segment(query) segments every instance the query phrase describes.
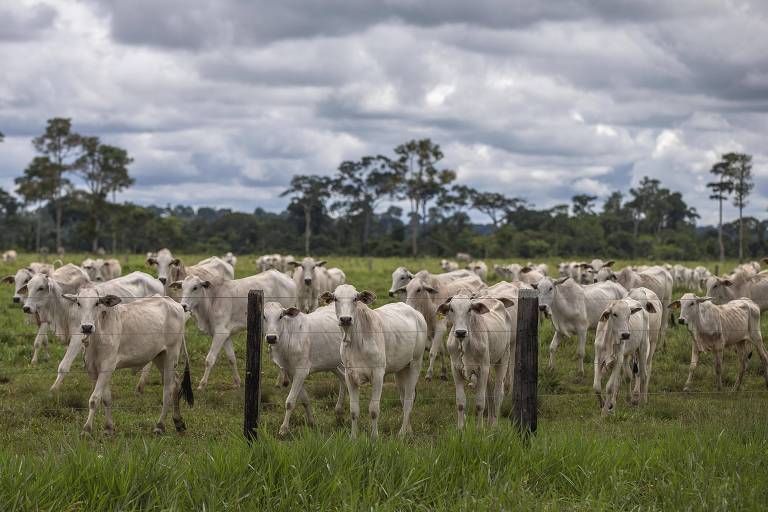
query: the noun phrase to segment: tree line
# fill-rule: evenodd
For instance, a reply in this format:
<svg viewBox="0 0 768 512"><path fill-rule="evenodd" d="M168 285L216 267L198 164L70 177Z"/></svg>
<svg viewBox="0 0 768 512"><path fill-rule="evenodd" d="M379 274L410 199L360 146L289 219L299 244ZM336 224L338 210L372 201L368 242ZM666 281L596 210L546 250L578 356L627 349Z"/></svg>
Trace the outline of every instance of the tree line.
<svg viewBox="0 0 768 512"><path fill-rule="evenodd" d="M444 255L465 252L484 257L602 256L613 258L691 259L762 256L768 252L767 221L742 215L753 186L751 155L728 153L712 167L711 199L717 202L720 220L717 227L696 227L698 213L683 200L682 194L665 188L659 180L645 177L626 194L615 190L599 206L597 195L575 194L570 202L540 209L525 199L491 191L482 191L456 182L456 172L443 165L444 155L439 145L429 139L411 140L394 148L391 155L374 155L342 162L333 175L295 175L282 195L291 199L285 210L276 214L257 207L251 214L223 208L177 206L145 206L116 201L116 194L135 183L128 170L133 160L125 149L101 143L100 138L74 133L70 119L49 119L44 133L31 141L37 154L16 180L15 195L0 188L0 242L6 247L38 252L61 247L71 251L95 251L107 247L113 252L147 252L165 245L181 251L212 253L231 251L238 253L350 254L375 256ZM723 222L723 207L730 199L738 210L737 220ZM471 211L479 213L487 222L472 222Z"/></svg>

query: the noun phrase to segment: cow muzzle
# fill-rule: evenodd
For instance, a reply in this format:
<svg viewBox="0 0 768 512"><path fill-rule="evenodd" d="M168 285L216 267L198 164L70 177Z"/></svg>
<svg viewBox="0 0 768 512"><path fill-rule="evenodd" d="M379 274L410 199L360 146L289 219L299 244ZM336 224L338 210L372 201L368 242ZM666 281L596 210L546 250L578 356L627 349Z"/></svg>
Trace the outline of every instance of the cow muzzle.
<svg viewBox="0 0 768 512"><path fill-rule="evenodd" d="M166 284L167 280L167 278L165 277L159 277L158 280L164 285Z"/></svg>
<svg viewBox="0 0 768 512"><path fill-rule="evenodd" d="M394 291L390 290L388 293L389 297L395 298L394 297L395 295Z"/></svg>
<svg viewBox="0 0 768 512"><path fill-rule="evenodd" d="M87 335L92 334L94 330L94 326L91 324L83 324L82 326L81 324L81 329L82 333Z"/></svg>
<svg viewBox="0 0 768 512"><path fill-rule="evenodd" d="M310 286L312 283L312 279L304 279L304 283L306 286Z"/></svg>
<svg viewBox="0 0 768 512"><path fill-rule="evenodd" d="M22 309L24 313L30 314L32 313L32 309L30 306L25 305Z"/></svg>
<svg viewBox="0 0 768 512"><path fill-rule="evenodd" d="M350 316L342 316L340 317L339 318L339 325L343 327L347 327L351 326L352 322L352 317Z"/></svg>
<svg viewBox="0 0 768 512"><path fill-rule="evenodd" d="M268 334L265 338L268 344L272 345L276 343L278 339L277 335L272 334Z"/></svg>
<svg viewBox="0 0 768 512"><path fill-rule="evenodd" d="M459 339L463 339L466 337L467 333L467 331L463 329L458 329L454 331L455 336Z"/></svg>
<svg viewBox="0 0 768 512"><path fill-rule="evenodd" d="M630 333L628 332L624 332L620 334L620 338L623 340L628 340L630 337Z"/></svg>
<svg viewBox="0 0 768 512"><path fill-rule="evenodd" d="M190 311L190 306L188 304L184 303L181 304L181 305L185 313Z"/></svg>
<svg viewBox="0 0 768 512"><path fill-rule="evenodd" d="M14 296L12 300L14 304L15 303L20 303L21 301L21 297L17 296Z"/></svg>
<svg viewBox="0 0 768 512"><path fill-rule="evenodd" d="M680 325L684 325L686 324L686 320L682 318L678 318L678 322Z"/></svg>
<svg viewBox="0 0 768 512"><path fill-rule="evenodd" d="M539 305L539 310L542 312L546 312L547 308L547 306L542 304Z"/></svg>

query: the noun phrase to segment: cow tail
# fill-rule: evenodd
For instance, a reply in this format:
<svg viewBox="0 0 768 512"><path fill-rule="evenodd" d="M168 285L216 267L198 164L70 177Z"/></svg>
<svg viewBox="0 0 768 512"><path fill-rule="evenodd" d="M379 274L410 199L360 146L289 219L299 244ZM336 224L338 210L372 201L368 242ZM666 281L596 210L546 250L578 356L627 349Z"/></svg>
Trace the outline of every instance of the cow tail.
<svg viewBox="0 0 768 512"><path fill-rule="evenodd" d="M190 360L186 342L186 336L183 335L182 347L184 351L185 361L185 365L183 377L179 391L179 395L184 398L187 403L191 408L194 404L194 398L191 378L190 365Z"/></svg>

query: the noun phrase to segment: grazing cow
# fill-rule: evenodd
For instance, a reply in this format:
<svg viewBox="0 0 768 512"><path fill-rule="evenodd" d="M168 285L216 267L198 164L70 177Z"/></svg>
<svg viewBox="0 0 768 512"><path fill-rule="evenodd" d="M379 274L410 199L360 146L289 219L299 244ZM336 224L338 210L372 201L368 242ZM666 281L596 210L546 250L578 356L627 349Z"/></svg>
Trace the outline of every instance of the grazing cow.
<svg viewBox="0 0 768 512"><path fill-rule="evenodd" d="M332 290L333 280L346 279L341 271L332 277L324 267L326 260L315 261L312 257L306 257L300 262L294 262L291 264L295 269L293 275L293 279L296 287L299 309L306 313L309 313L318 307L318 298L323 292Z"/></svg>
<svg viewBox="0 0 768 512"><path fill-rule="evenodd" d="M486 281L487 277L488 270L487 266L485 262L479 260L475 260L468 264L467 269L469 270L479 277L482 281Z"/></svg>
<svg viewBox="0 0 768 512"><path fill-rule="evenodd" d="M720 305L741 297L749 298L757 304L761 312L768 309L768 274L761 273L748 278L741 274L737 274L735 278L730 278L712 277L707 280L707 294L715 304Z"/></svg>
<svg viewBox="0 0 768 512"><path fill-rule="evenodd" d="M422 270L414 274L404 267L399 267L392 272L392 284L388 293L390 297L394 297L397 292L405 289L405 287L413 278L418 276L427 281L433 278L445 283L459 279L475 276L474 272L464 269L433 275L426 270Z"/></svg>
<svg viewBox="0 0 768 512"><path fill-rule="evenodd" d="M459 265L457 262L444 259L442 259L440 264L441 268L444 272L447 272L454 271L459 269Z"/></svg>
<svg viewBox="0 0 768 512"><path fill-rule="evenodd" d="M551 313L551 319L555 332L549 348L549 369L555 369L554 356L561 341L576 334L579 338L577 351L579 360L579 373L582 377L584 373L584 361L587 333L591 329L595 329L602 313L607 305L613 300L622 298L627 292L622 286L614 282L598 283L587 285L581 285L567 276L553 281L548 278L544 278L535 286L539 291L539 307L542 311Z"/></svg>
<svg viewBox="0 0 768 512"><path fill-rule="evenodd" d="M344 412L345 382L340 352L342 335L333 305L321 307L306 315L294 307L286 308L278 302L269 302L264 305L265 338L271 349L272 355L282 363L281 368L291 380L291 387L286 400L286 407L284 419L279 431L280 436L288 434L290 418L298 400L305 408L308 423L312 426L316 424L311 409L309 397L304 386L304 381L310 373L323 372L332 372L339 380L339 391L335 409L337 417L341 418Z"/></svg>
<svg viewBox="0 0 768 512"><path fill-rule="evenodd" d="M439 354L441 361L441 380L448 380L443 347L443 338L447 329L445 318L438 314L438 307L447 299L459 293L475 293L485 286L478 276L474 275L461 279L446 282L436 279L441 275L419 274L415 276L404 288L396 290L395 294L405 290L406 303L424 316L428 329L428 340L431 340L430 347L429 365L425 378L430 381L433 376L434 362Z"/></svg>
<svg viewBox="0 0 768 512"><path fill-rule="evenodd" d="M341 285L332 292L325 292L321 297L324 303L334 302L336 315L343 334L340 352L345 371L345 380L350 399L351 435L356 438L359 413L359 386L367 381L372 387L369 409L371 420L371 437L376 438L378 434L378 419L380 411L380 403L385 373L394 373L403 411L403 420L399 435L403 436L411 431L410 418L415 398L415 392L427 339L427 325L422 315L407 304L398 302L382 306L374 310L369 307L375 299L375 294L369 291L358 292L352 285Z"/></svg>
<svg viewBox="0 0 768 512"><path fill-rule="evenodd" d="M649 324L648 312L634 299L626 298L611 302L601 314L596 330L593 387L603 414L606 415L614 410L623 373L631 376L636 372L638 382L637 391L631 399L633 403L647 403L649 376L647 365L650 359ZM602 390L602 377L610 371L611 373L606 388L607 399L603 401ZM630 371L630 361L635 361Z"/></svg>
<svg viewBox="0 0 768 512"><path fill-rule="evenodd" d="M14 250L7 250L9 251L5 251L2 255L2 258L4 263L12 263L16 261L17 256L17 252Z"/></svg>
<svg viewBox="0 0 768 512"><path fill-rule="evenodd" d="M77 289L69 291L53 277L42 274L35 275L27 284L28 296L24 305L24 312L37 315L37 317L53 326L56 334L68 347L58 367L57 377L50 391L58 391L74 360L80 352L84 333L80 332L79 326L82 303L91 297L111 294L120 297L124 303L164 292L160 282L144 272L134 272L127 275L110 281L97 283L87 283ZM142 380L136 390L141 391L147 374L142 374Z"/></svg>
<svg viewBox="0 0 768 512"><path fill-rule="evenodd" d="M93 262L95 276L90 280L99 282L112 280L122 275L122 268L120 262L116 259L110 259L106 260L98 259Z"/></svg>
<svg viewBox="0 0 768 512"><path fill-rule="evenodd" d="M539 271L531 267L525 266L520 271L520 281L530 285L536 284L546 276Z"/></svg>
<svg viewBox="0 0 768 512"><path fill-rule="evenodd" d="M457 429L463 429L465 420L466 396L464 389L464 380L469 380L472 374L477 375L475 406L476 416L481 422L487 397L491 406L488 411L489 423L494 426L500 413L505 381L512 356L510 352L516 350L510 343L513 326L506 307L511 305L515 302L507 299L503 301L490 297L473 298L464 294L457 294L439 306L438 312L446 316L453 326L448 339L447 346L450 355L453 377L456 389L457 419ZM489 390L489 379L491 367L495 370L493 390Z"/></svg>
<svg viewBox="0 0 768 512"><path fill-rule="evenodd" d="M43 293L48 291L48 283L54 284L61 293L75 293L83 286L89 283L88 275L78 266L71 264L67 264L50 273L42 272L33 274L26 283L17 289L16 294L21 302L22 297L26 296L28 300L31 293ZM48 332L53 326L53 332L66 343L68 339L67 331L62 331L62 335L54 320L55 311L47 310L41 313L27 310L25 300L24 312L33 315L38 328L35 338L33 356L30 364L37 364L40 349L44 348L46 361L49 357L48 344ZM33 283L36 276L40 278L37 282Z"/></svg>
<svg viewBox="0 0 768 512"><path fill-rule="evenodd" d="M459 262L468 263L473 259L470 254L460 252L456 254L456 258Z"/></svg>
<svg viewBox="0 0 768 512"><path fill-rule="evenodd" d="M700 354L706 351L714 352L717 389L722 391L722 362L724 349L731 346L735 348L740 360L740 369L733 390L738 391L747 368L749 356L747 344L748 340L760 356L763 366L763 373L768 387L768 355L764 346L760 328L760 311L755 302L747 298L736 299L722 305L715 305L709 297L698 297L691 293L686 293L678 300L673 302L673 307L680 308L679 323L686 325L692 336L692 352L689 373L683 390L689 392L695 370L698 365Z"/></svg>
<svg viewBox="0 0 768 512"><path fill-rule="evenodd" d="M122 304L121 298L114 295L92 295L87 298L78 296L77 300L81 305L81 330L85 337L83 343L86 347L84 357L86 370L96 384L89 400L89 414L82 433L91 434L93 427L93 420L98 406L103 402L105 410L105 431L112 434L114 427L111 412L111 398L110 380L115 370L123 368L139 369L153 362L163 375L163 392L162 409L154 430L157 435L165 432L165 420L169 407L173 405L173 418L176 430L182 433L186 428L181 416L179 404L182 395L190 406L193 402L188 356L185 340L185 314L181 306L170 298L157 295ZM184 350L185 366L183 382L179 382L176 372L176 366L182 350Z"/></svg>
<svg viewBox="0 0 768 512"><path fill-rule="evenodd" d="M230 264L233 268L236 266L237 261L237 257L231 252L227 252L221 259L226 262Z"/></svg>
<svg viewBox="0 0 768 512"><path fill-rule="evenodd" d="M276 301L286 307L296 306L296 289L293 280L275 269L252 276L240 279L214 282L195 275L188 275L184 280L171 283L169 287L176 290L181 290L181 304L184 310L191 313L196 319L198 328L206 334L212 337L211 347L206 357L204 374L197 389L202 389L207 385L210 373L222 348L225 349L232 371L234 388L240 387L240 379L237 369L237 363L232 339L233 335L245 329L247 325L247 296L250 289L264 289L265 301Z"/></svg>

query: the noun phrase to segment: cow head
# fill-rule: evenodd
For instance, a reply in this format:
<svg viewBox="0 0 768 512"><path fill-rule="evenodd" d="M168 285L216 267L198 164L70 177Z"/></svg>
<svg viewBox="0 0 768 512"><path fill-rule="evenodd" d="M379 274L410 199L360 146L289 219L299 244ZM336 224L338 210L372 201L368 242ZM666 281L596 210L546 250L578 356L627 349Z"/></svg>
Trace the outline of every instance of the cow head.
<svg viewBox="0 0 768 512"><path fill-rule="evenodd" d="M699 314L699 306L704 302L711 300L711 297L699 297L691 293L686 293L681 298L670 303L670 308L678 308L680 311L678 319L678 323L684 325L690 325Z"/></svg>
<svg viewBox="0 0 768 512"><path fill-rule="evenodd" d="M452 333L459 342L463 342L471 334L470 323L470 318L472 314L485 314L491 310L482 302L464 294L457 294L440 305L437 311L447 317L453 325Z"/></svg>
<svg viewBox="0 0 768 512"><path fill-rule="evenodd" d="M121 298L110 294L102 296L95 287L84 287L76 294L63 294L62 297L76 305L72 316L77 320L79 320L81 333L87 336L95 333L98 318L101 313L105 312L105 309L113 307L122 302Z"/></svg>
<svg viewBox="0 0 768 512"><path fill-rule="evenodd" d="M5 283L14 284L14 294L12 299L13 303L22 303L23 296L20 291L30 280L35 274L31 269L23 268L17 271L15 275L10 275L6 276L1 280Z"/></svg>
<svg viewBox="0 0 768 512"><path fill-rule="evenodd" d="M436 298L438 294L438 290L432 287L423 281L421 277L412 278L405 287L406 304L420 311L425 311L425 307L432 299Z"/></svg>
<svg viewBox="0 0 768 512"><path fill-rule="evenodd" d="M404 267L398 267L392 274L392 285L388 293L390 297L394 297L396 294L404 292L406 286L414 277L414 275Z"/></svg>
<svg viewBox="0 0 768 512"><path fill-rule="evenodd" d="M27 283L19 289L18 294L27 296L23 306L23 312L30 314L37 314L39 310L47 305L51 297L51 289L54 283L52 279L46 274L35 274Z"/></svg>
<svg viewBox="0 0 768 512"><path fill-rule="evenodd" d="M193 311L200 302L206 297L208 289L211 287L211 281L203 280L196 276L188 276L182 281L177 281L170 284L168 288L176 290L181 290L181 296L180 303L185 312Z"/></svg>
<svg viewBox="0 0 768 512"><path fill-rule="evenodd" d="M297 317L302 314L300 310L294 307L284 308L280 303L274 302L267 302L264 307L264 323L265 339L268 344L273 345L280 342L281 324L286 319L292 319Z"/></svg>
<svg viewBox="0 0 768 512"><path fill-rule="evenodd" d="M164 250L158 253L156 257L147 259L147 263L151 265L156 265L157 267L158 280L164 285L169 282L171 274L172 267L179 267L181 264L181 259L173 257L170 251Z"/></svg>
<svg viewBox="0 0 768 512"><path fill-rule="evenodd" d="M350 333L355 326L358 308L363 304L365 308L369 306L375 301L376 296L373 292L366 290L358 292L352 285L339 285L334 292L325 292L320 296L319 300L321 304L328 304L333 303L338 321L343 334L343 341L347 343L350 339Z"/></svg>

